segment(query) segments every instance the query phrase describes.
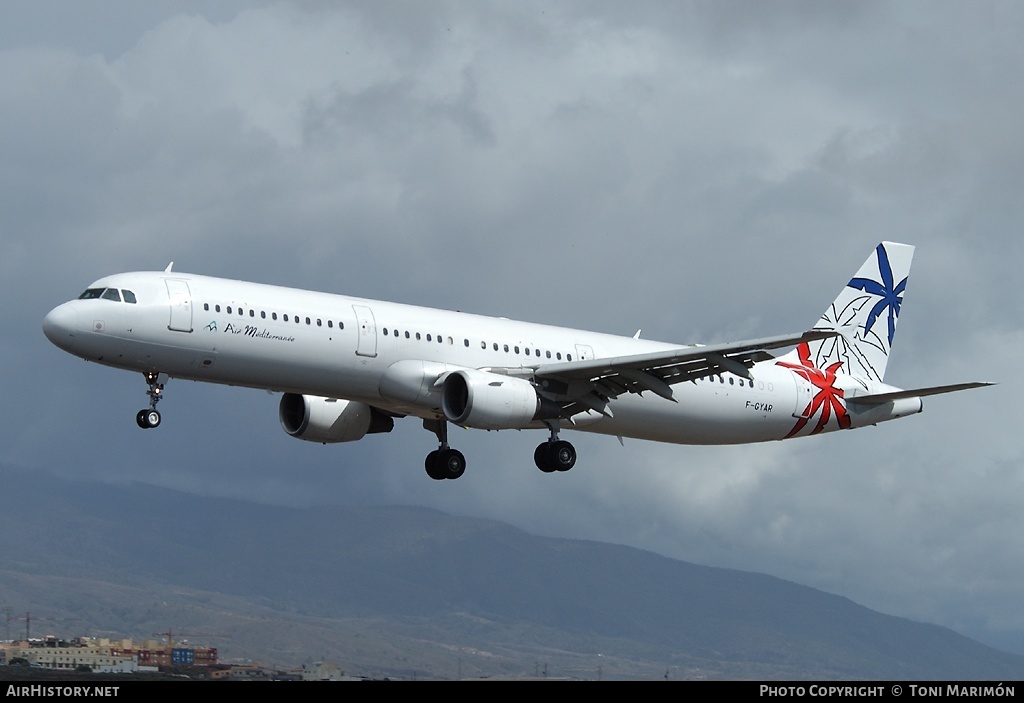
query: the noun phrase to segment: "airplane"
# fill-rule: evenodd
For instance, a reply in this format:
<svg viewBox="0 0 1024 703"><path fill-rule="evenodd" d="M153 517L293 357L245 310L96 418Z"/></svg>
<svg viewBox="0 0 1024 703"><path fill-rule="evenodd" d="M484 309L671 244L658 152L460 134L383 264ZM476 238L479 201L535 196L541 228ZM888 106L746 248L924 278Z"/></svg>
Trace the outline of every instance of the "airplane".
<svg viewBox="0 0 1024 703"><path fill-rule="evenodd" d="M78 298L54 307L42 322L45 336L59 348L89 361L144 374L150 405L136 414L137 425L148 430L162 424L157 408L169 377L280 392L279 419L288 436L325 444L358 440L369 434L391 432L396 418L418 417L439 443L425 458L426 473L436 480L460 478L466 469L465 455L448 444L448 425L489 430L547 429L549 437L535 448L534 463L543 472L569 471L578 459L574 446L559 436L562 429L680 444L735 444L780 440L866 426L922 412L922 397L990 385L976 382L904 390L882 383L915 249L909 245L882 241L809 331L732 343L681 345L606 334L465 313L176 272L172 263L162 272L121 273L96 280ZM793 348L777 357L771 351Z"/></svg>

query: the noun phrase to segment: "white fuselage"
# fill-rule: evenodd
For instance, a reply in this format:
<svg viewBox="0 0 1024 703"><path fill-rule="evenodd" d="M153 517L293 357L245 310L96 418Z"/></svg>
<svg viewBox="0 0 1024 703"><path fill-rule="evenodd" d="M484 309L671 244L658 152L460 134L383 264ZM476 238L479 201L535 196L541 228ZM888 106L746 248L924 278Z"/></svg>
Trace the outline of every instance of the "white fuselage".
<svg viewBox="0 0 1024 703"><path fill-rule="evenodd" d="M102 298L72 300L52 310L43 326L54 344L77 356L114 367L214 383L357 401L397 416L412 415L427 419L444 417L434 382L447 371L462 369L518 369L529 379L529 368L566 361L619 357L677 349L678 345L401 304L173 272L144 272L113 275L95 282L90 289L130 291L135 302ZM836 421L819 426L809 417L800 422L818 388L804 375L772 360L755 363L746 379L726 372L674 385L671 401L652 393L619 395L609 407L611 413L579 412L563 428L683 444L729 444L772 440L840 428ZM920 402L849 410L850 426L857 427L921 410ZM841 375L832 380L848 394L867 391L863 383Z"/></svg>

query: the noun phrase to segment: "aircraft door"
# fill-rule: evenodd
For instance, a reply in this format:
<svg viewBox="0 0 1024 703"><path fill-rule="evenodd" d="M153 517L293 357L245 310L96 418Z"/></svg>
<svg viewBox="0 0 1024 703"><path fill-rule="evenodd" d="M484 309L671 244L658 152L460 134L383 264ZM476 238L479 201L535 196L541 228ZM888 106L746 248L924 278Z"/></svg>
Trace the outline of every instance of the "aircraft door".
<svg viewBox="0 0 1024 703"><path fill-rule="evenodd" d="M590 360L594 358L594 353L592 349L589 345L576 344L575 347L577 351L577 360Z"/></svg>
<svg viewBox="0 0 1024 703"><path fill-rule="evenodd" d="M192 332L192 300L190 290L186 281L178 279L164 279L168 293L170 306L170 316L168 329L173 331Z"/></svg>
<svg viewBox="0 0 1024 703"><path fill-rule="evenodd" d="M358 331L356 354L360 356L373 357L377 357L377 337L375 321L373 314L370 308L366 306L356 305L352 305L357 319Z"/></svg>
<svg viewBox="0 0 1024 703"><path fill-rule="evenodd" d="M790 372L796 387L796 404L793 413L793 417L804 419L809 419L812 415L813 400L815 388L808 380L798 373Z"/></svg>

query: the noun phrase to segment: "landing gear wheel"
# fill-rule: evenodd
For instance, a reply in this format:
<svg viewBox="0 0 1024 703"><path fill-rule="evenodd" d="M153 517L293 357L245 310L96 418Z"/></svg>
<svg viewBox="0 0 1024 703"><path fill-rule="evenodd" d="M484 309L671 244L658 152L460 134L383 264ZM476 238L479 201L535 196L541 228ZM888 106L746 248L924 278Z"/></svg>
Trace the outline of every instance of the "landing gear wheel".
<svg viewBox="0 0 1024 703"><path fill-rule="evenodd" d="M543 472L550 473L555 471L548 460L548 449L551 443L549 442L545 442L537 446L534 455L534 460L537 467Z"/></svg>
<svg viewBox="0 0 1024 703"><path fill-rule="evenodd" d="M571 443L563 440L552 442L549 449L549 460L552 466L558 471L567 471L573 468L575 464L577 456L576 451Z"/></svg>
<svg viewBox="0 0 1024 703"><path fill-rule="evenodd" d="M161 417L159 412L153 409L141 410L137 413L136 420L139 427L145 429L155 428L159 426L161 421Z"/></svg>
<svg viewBox="0 0 1024 703"><path fill-rule="evenodd" d="M423 419L424 429L433 432L437 438L440 445L438 449L429 453L425 460L425 468L428 475L434 480L456 479L462 476L466 468L466 461L464 455L457 450L449 448L447 440L447 421L443 418Z"/></svg>
<svg viewBox="0 0 1024 703"><path fill-rule="evenodd" d="M466 462L463 454L457 450L449 448L432 451L428 454L425 460L425 468L428 475L435 480L456 479L462 476L466 467Z"/></svg>
<svg viewBox="0 0 1024 703"><path fill-rule="evenodd" d="M449 449L440 451L439 464L443 467L442 471L447 479L456 479L462 476L466 468L466 461L463 454L459 450Z"/></svg>
<svg viewBox="0 0 1024 703"><path fill-rule="evenodd" d="M442 471L442 468L438 459L440 453L439 449L431 452L426 456L425 463L426 472L431 479L438 480L443 480L447 478Z"/></svg>
<svg viewBox="0 0 1024 703"><path fill-rule="evenodd" d="M557 471L569 471L575 464L577 456L576 451L571 443L563 440L556 440L543 443L536 448L534 456L535 463L540 470L546 473L551 473Z"/></svg>

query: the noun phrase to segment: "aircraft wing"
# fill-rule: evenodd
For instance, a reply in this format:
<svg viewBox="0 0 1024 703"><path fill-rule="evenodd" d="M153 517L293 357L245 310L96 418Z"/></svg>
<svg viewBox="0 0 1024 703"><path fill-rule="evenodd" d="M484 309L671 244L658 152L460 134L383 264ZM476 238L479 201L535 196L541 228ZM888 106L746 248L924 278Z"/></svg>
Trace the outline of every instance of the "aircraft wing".
<svg viewBox="0 0 1024 703"><path fill-rule="evenodd" d="M837 332L830 330L812 330L807 332L732 343L690 346L650 353L609 358L591 359L540 365L531 371L542 389L553 395L570 399L606 414L611 414L605 407L609 399L628 392L639 393L650 391L669 400L674 400L671 385L726 372L749 378L748 368L758 361L768 358L766 351L836 336Z"/></svg>

